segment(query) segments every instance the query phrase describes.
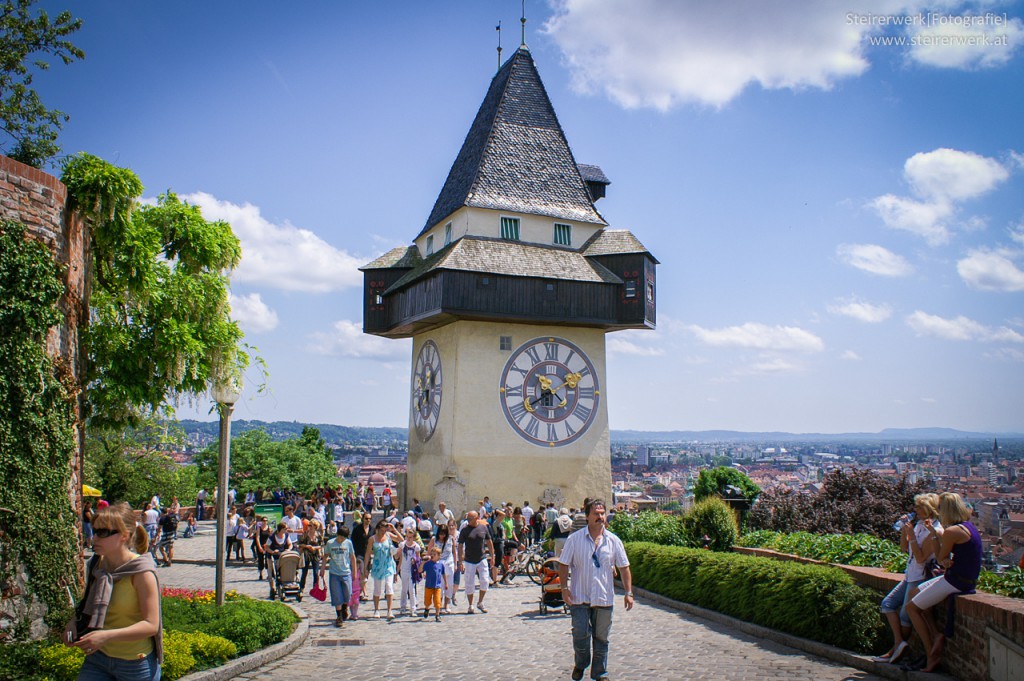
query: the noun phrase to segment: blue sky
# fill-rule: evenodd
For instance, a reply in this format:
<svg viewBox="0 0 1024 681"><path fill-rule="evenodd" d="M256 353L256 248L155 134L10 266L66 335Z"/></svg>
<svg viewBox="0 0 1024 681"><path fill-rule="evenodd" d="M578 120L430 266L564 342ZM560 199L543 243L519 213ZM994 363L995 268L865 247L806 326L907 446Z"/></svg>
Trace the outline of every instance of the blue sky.
<svg viewBox="0 0 1024 681"><path fill-rule="evenodd" d="M578 162L599 164L613 183L597 206L613 228L630 228L659 260L659 329L610 334L607 385L612 429L716 429L841 432L929 426L1024 432L1024 5L1018 2L719 2L639 0L561 0L527 3L527 41ZM520 1L454 0L448 2L148 3L109 0L69 5L86 23L75 39L87 59L38 76L37 87L47 103L72 115L60 140L66 152L87 151L138 172L150 198L169 188L202 206L207 218L229 219L243 243L243 262L232 278L233 312L269 366L268 394L250 396L235 409L238 418L403 426L407 423L411 343L361 335L361 276L355 269L389 248L410 243L427 217L497 66L495 26L500 19L506 59L519 44ZM208 399L178 414L206 418Z"/></svg>

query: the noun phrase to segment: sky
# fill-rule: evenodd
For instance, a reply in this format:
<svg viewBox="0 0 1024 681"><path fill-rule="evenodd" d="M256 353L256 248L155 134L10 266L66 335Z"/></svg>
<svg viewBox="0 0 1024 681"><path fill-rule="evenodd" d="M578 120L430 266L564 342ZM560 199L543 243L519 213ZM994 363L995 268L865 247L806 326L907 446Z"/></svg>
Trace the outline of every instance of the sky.
<svg viewBox="0 0 1024 681"><path fill-rule="evenodd" d="M577 161L600 165L612 182L597 208L613 228L630 229L658 259L658 328L609 334L606 389L611 429L784 431L814 433L873 432L886 428L943 427L990 432L1024 431L1024 2L886 1L529 0L525 37ZM66 7L85 22L74 38L87 58L70 66L56 65L35 80L44 102L71 114L59 141L67 153L86 151L137 172L150 199L169 189L201 207L206 218L228 220L242 242L243 260L231 278L232 312L267 365L267 377L252 369L235 418L404 427L408 422L411 342L362 335L360 266L395 246L409 245L424 224L498 65L497 23L506 60L520 43L520 0L348 2L46 2L51 14ZM178 409L179 416L211 419L208 397Z"/></svg>

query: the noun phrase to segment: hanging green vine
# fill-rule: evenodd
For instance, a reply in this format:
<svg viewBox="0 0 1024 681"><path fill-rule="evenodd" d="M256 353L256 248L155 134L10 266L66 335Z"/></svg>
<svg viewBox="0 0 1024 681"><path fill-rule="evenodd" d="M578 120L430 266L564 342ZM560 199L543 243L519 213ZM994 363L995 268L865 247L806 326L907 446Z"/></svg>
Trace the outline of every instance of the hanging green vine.
<svg viewBox="0 0 1024 681"><path fill-rule="evenodd" d="M28 593L47 607L46 624L52 628L61 626L68 611L66 586L77 584L77 554L76 517L69 498L70 461L76 450L75 423L75 402L78 388L68 365L47 355L45 347L46 331L64 320L56 304L65 289L51 253L43 244L26 239L23 225L0 221L0 508L0 558L0 589L5 597L11 596L21 567L26 570ZM28 632L28 623L23 621L0 636L22 635Z"/></svg>

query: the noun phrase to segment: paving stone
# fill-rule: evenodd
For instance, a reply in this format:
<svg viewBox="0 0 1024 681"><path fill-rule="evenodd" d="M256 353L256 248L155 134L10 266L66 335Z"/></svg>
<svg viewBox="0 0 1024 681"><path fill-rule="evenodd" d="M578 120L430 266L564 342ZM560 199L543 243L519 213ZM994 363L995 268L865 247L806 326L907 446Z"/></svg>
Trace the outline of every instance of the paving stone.
<svg viewBox="0 0 1024 681"><path fill-rule="evenodd" d="M523 576L511 586L489 589L485 602L488 614L465 615L465 594L459 593L459 609L439 621L401 616L392 621L368 619L373 603L361 604L360 620L333 627L334 609L306 596L300 606L309 616L310 634L307 643L290 655L235 678L244 681L292 681L306 677L375 681L383 679L426 681L437 679L451 681L489 679L513 681L568 679L573 665L569 616L559 613L539 614L540 589ZM666 607L638 600L632 611L626 612L619 600L615 610L609 654L609 676L616 681L704 679L746 681L806 679L875 681L881 678ZM215 579L213 522L200 523L201 531L195 538L175 542L176 564L158 571L164 586L213 589ZM267 582L257 581L255 565L229 563L225 574L226 588L261 599L269 595ZM361 641L360 645L318 645L340 639Z"/></svg>

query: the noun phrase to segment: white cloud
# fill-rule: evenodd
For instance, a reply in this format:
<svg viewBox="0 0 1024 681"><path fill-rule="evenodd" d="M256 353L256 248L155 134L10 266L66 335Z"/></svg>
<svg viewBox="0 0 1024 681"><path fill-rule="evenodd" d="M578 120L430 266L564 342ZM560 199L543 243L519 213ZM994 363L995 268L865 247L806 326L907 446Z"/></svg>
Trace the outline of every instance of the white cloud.
<svg viewBox="0 0 1024 681"><path fill-rule="evenodd" d="M871 244L842 244L837 247L837 256L846 264L873 274L890 277L898 277L907 276L913 272L913 267L902 257L879 245Z"/></svg>
<svg viewBox="0 0 1024 681"><path fill-rule="evenodd" d="M827 307L828 311L834 314L846 316L868 323L879 323L889 318L892 314L892 307L886 304L876 305L853 298L839 301Z"/></svg>
<svg viewBox="0 0 1024 681"><path fill-rule="evenodd" d="M232 274L232 281L268 286L284 290L325 293L361 285L360 260L332 246L310 231L287 224L274 224L265 219L257 206L247 203L241 206L225 201L221 201L206 193L200 192L182 197L201 208L205 218L212 220L223 220L229 223L241 242L243 255L240 266Z"/></svg>
<svg viewBox="0 0 1024 681"><path fill-rule="evenodd" d="M945 15L939 19L912 27L909 32L912 42L908 57L912 60L924 65L947 68L970 69L991 68L1005 65L1024 42L1024 25L1019 18L1011 18L1004 22L984 21L985 15Z"/></svg>
<svg viewBox="0 0 1024 681"><path fill-rule="evenodd" d="M989 193L1010 176L1009 170L997 161L974 153L945 148L941 148L928 152L916 153L904 163L904 178L916 198L886 194L869 201L867 205L875 210L887 226L922 236L932 247L948 243L951 235L950 227L957 213L959 203ZM966 230L974 230L984 225L984 221L977 217L970 217L959 225Z"/></svg>
<svg viewBox="0 0 1024 681"><path fill-rule="evenodd" d="M612 355L655 356L661 356L665 354L664 350L644 342L654 335L643 331L622 331L608 337L606 346L607 354Z"/></svg>
<svg viewBox="0 0 1024 681"><path fill-rule="evenodd" d="M759 3L724 3L695 0L556 0L554 15L543 28L561 50L571 70L575 88L584 92L601 91L626 108L649 107L665 110L688 101L720 107L739 95L748 85L757 84L766 89L830 88L838 80L862 74L870 65L863 55L864 37L872 28L847 22L847 6L811 1L773 4L769 10ZM882 10L899 7L901 3L878 0L871 3Z"/></svg>
<svg viewBox="0 0 1024 681"><path fill-rule="evenodd" d="M254 293L246 295L230 295L231 316L246 332L259 333L273 330L278 326L279 320L276 312L264 303L259 293Z"/></svg>
<svg viewBox="0 0 1024 681"><path fill-rule="evenodd" d="M931 336L948 340L1024 343L1024 335L1005 326L994 329L984 326L978 322L961 315L951 319L929 314L922 311L916 311L906 318L908 325L920 335Z"/></svg>
<svg viewBox="0 0 1024 681"><path fill-rule="evenodd" d="M1007 292L1015 292L1024 291L1024 272L1012 259L1017 253L1004 249L997 250L983 249L970 250L968 255L957 262L957 271L966 284L973 288L990 291Z"/></svg>
<svg viewBox="0 0 1024 681"><path fill-rule="evenodd" d="M846 350L840 355L840 359L844 360L853 361L859 361L863 358L857 353L851 350Z"/></svg>
<svg viewBox="0 0 1024 681"><path fill-rule="evenodd" d="M738 347L780 351L820 352L824 349L824 342L816 335L798 327L774 326L751 322L742 325L715 329L708 329L695 325L689 325L687 329L705 344L718 347Z"/></svg>
<svg viewBox="0 0 1024 681"><path fill-rule="evenodd" d="M361 358L387 361L391 360L408 359L411 352L411 340L407 339L396 340L363 333L360 323L347 320L339 320L333 324L330 332L317 332L312 335L312 344L310 349L317 354L355 358Z"/></svg>
<svg viewBox="0 0 1024 681"><path fill-rule="evenodd" d="M745 371L746 373L763 374L789 373L794 371L801 370L801 366L787 359L777 358L768 358L750 365Z"/></svg>
<svg viewBox="0 0 1024 681"><path fill-rule="evenodd" d="M923 237L931 245L935 246L948 243L951 233L944 223L953 214L953 207L947 203L932 203L886 194L869 201L868 206L876 210L886 225L892 228L911 232Z"/></svg>
<svg viewBox="0 0 1024 681"><path fill-rule="evenodd" d="M974 153L945 148L941 148L925 153L917 153L904 163L904 175L917 195L937 201L962 201L980 196L990 191L1009 177L1009 171L997 161Z"/></svg>

